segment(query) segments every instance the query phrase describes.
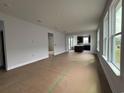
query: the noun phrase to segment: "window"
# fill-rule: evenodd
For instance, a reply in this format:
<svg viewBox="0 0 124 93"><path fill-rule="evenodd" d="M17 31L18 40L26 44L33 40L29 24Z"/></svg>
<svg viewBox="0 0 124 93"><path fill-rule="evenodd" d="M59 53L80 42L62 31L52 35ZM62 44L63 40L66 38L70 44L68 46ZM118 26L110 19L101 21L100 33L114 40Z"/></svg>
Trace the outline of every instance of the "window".
<svg viewBox="0 0 124 93"><path fill-rule="evenodd" d="M121 59L121 53L122 49L121 51L122 43L121 45L122 40L121 42L122 34L122 0L113 0L113 1L109 9L104 18L103 23L103 56L110 66L115 73L116 75L120 75L120 64L122 60ZM99 44L99 32L97 32L97 41ZM99 45L97 45L97 47L98 49L99 47Z"/></svg>
<svg viewBox="0 0 124 93"><path fill-rule="evenodd" d="M69 50L72 50L73 48L73 36L70 36L68 39L69 46Z"/></svg>
<svg viewBox="0 0 124 93"><path fill-rule="evenodd" d="M108 37L109 33L108 35L109 31L109 20L108 13L107 11L105 18L104 17L103 30L103 55L108 61L108 42L109 44L108 40L109 42Z"/></svg>
<svg viewBox="0 0 124 93"><path fill-rule="evenodd" d="M97 49L99 52L100 48L99 50L100 46L99 42L100 43L99 41L100 37L99 38L100 33L100 29L98 29L97 34Z"/></svg>
<svg viewBox="0 0 124 93"><path fill-rule="evenodd" d="M68 48L69 50L73 50L75 48L73 47L77 45L77 36L75 35L71 35L73 36L69 36L68 39Z"/></svg>
<svg viewBox="0 0 124 93"><path fill-rule="evenodd" d="M115 2L112 7L111 12L112 12L111 15L112 21L111 22L113 29L112 28L111 39L112 39L111 44L112 48L111 49L111 54L112 52L111 56L111 60L114 65L119 69L120 69L120 61L121 55L120 57L121 51L121 42L122 28L122 1L121 0L116 2Z"/></svg>
<svg viewBox="0 0 124 93"><path fill-rule="evenodd" d="M84 36L83 39L83 43L85 44L89 44L89 37L88 36Z"/></svg>
<svg viewBox="0 0 124 93"><path fill-rule="evenodd" d="M77 44L90 44L91 40L91 37L89 36L77 36Z"/></svg>

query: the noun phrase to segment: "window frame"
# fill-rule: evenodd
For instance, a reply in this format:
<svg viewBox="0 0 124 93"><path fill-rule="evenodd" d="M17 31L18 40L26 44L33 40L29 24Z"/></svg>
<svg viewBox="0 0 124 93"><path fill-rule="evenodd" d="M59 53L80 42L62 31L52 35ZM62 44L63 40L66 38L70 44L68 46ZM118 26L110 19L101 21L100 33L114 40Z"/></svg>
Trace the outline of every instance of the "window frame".
<svg viewBox="0 0 124 93"><path fill-rule="evenodd" d="M111 32L109 33L110 41L109 46L111 47L110 51L108 52L110 52L109 57L110 55L110 59L109 59L112 64L120 71L120 67L118 67L115 61L115 57L114 59L115 54L113 50L114 48L114 38L117 36L121 35L122 38L122 25L121 28L121 32L117 32L116 34L116 8L120 2L122 5L121 1L122 3L122 0L116 0L114 1L113 1L110 7L109 12L110 13L109 18L110 18L109 21L110 21L109 25L111 29L110 28ZM121 59L121 50L120 52L120 59ZM120 60L120 64L121 64L121 60ZM121 44L120 47L122 46Z"/></svg>
<svg viewBox="0 0 124 93"><path fill-rule="evenodd" d="M109 57L108 56L109 54L108 50L109 46L109 11L107 11L104 18L103 23L103 54L104 58L108 61ZM107 24L107 29L106 27Z"/></svg>
<svg viewBox="0 0 124 93"><path fill-rule="evenodd" d="M120 31L121 30L121 32L117 32L117 28L115 27L120 27L116 25L116 23L117 25L116 20L119 21L115 18L117 18L116 15L118 11L119 7L118 4L120 4L122 8L122 12L123 10L122 0L113 0L108 8L108 10L106 10L106 13L102 21L103 21L103 23L102 27L99 27L101 30L102 28L103 34L102 33L103 38L102 36L103 42L102 41L103 46L103 50L102 48L103 51L100 51L102 54L103 59L105 60L115 74L117 76L121 76L122 72L121 72L123 68L122 67L123 61L122 63L123 59L124 59L122 54L124 53L122 52L124 49L123 50L124 45L122 41L123 38L124 40L124 37L123 32L124 34L123 29L122 22L123 24L123 19L122 20L121 27L122 28L118 30ZM121 35L121 39L118 44L118 41L116 44L118 45L119 43L120 51L120 60L119 58L120 62L120 67L119 67L115 64L117 63L113 61L113 56L114 58L113 54L114 53L112 52L116 50L113 50L113 44L114 41L113 41L116 36L119 36L117 35ZM105 24L104 26L105 22L104 21L107 14L108 12L108 47L107 56L106 58L105 51L104 47L105 45ZM121 17L123 18L123 17L122 15ZM116 31L117 33L114 32ZM123 15L123 11L122 14ZM119 38L120 40L120 37Z"/></svg>
<svg viewBox="0 0 124 93"><path fill-rule="evenodd" d="M97 35L97 51L100 51L100 28L98 28Z"/></svg>

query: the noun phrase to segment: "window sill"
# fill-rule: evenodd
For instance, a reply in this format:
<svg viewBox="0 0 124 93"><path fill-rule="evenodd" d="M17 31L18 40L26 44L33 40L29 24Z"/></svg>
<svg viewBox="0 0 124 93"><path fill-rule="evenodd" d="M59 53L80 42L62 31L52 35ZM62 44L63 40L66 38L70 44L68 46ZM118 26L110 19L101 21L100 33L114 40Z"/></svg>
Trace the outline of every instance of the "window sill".
<svg viewBox="0 0 124 93"><path fill-rule="evenodd" d="M99 49L97 48L98 53L99 51Z"/></svg>
<svg viewBox="0 0 124 93"><path fill-rule="evenodd" d="M116 76L120 76L120 70L114 65L110 62L108 62L109 65L113 71L116 75Z"/></svg>
<svg viewBox="0 0 124 93"><path fill-rule="evenodd" d="M110 62L109 63L104 55L103 57L108 65L109 65L112 70L115 74L116 76L120 76L120 71L115 65Z"/></svg>
<svg viewBox="0 0 124 93"><path fill-rule="evenodd" d="M102 55L106 62L107 62L107 58L103 55Z"/></svg>

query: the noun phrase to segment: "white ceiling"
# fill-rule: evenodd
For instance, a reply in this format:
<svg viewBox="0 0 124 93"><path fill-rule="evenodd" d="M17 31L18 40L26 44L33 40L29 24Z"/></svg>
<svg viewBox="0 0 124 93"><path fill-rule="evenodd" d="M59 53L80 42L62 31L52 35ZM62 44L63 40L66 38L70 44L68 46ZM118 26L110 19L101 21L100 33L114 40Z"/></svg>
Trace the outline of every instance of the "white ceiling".
<svg viewBox="0 0 124 93"><path fill-rule="evenodd" d="M99 19L102 13L105 6L106 0L0 0L0 11L8 14L11 15L18 17L36 24L43 25L49 28L51 28L60 31L72 32L85 31L95 31L97 28Z"/></svg>

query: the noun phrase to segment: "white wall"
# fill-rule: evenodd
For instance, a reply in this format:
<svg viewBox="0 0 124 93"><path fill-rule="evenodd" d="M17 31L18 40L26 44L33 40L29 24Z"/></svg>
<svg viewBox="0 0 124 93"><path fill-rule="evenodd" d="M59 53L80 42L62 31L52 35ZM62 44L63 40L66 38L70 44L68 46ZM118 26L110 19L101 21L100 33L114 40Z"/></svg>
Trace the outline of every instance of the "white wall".
<svg viewBox="0 0 124 93"><path fill-rule="evenodd" d="M54 36L54 43L55 41L54 46L55 44L54 49L55 55L61 54L61 53L65 52L66 48L66 47L65 43L66 45L65 41L66 37L65 39L65 34L64 33L56 32Z"/></svg>
<svg viewBox="0 0 124 93"><path fill-rule="evenodd" d="M80 35L84 36L89 35L91 36L91 52L96 52L96 31L81 31L83 32L72 33L68 33L66 38L67 38L72 35L76 35L79 36L77 35L81 36ZM66 47L66 50L68 50L68 47ZM66 40L66 42L67 42L67 41ZM67 44L67 46L68 46L68 45Z"/></svg>
<svg viewBox="0 0 124 93"><path fill-rule="evenodd" d="M36 25L20 19L0 13L0 20L2 20L4 21L5 31L5 36L6 52L7 70L8 70L21 66L46 58L48 58L48 32L52 32L51 31L55 33L55 41L56 45L55 50L55 54L59 54L64 52L65 46L65 41L64 37L65 35L64 33L56 32L47 28Z"/></svg>

